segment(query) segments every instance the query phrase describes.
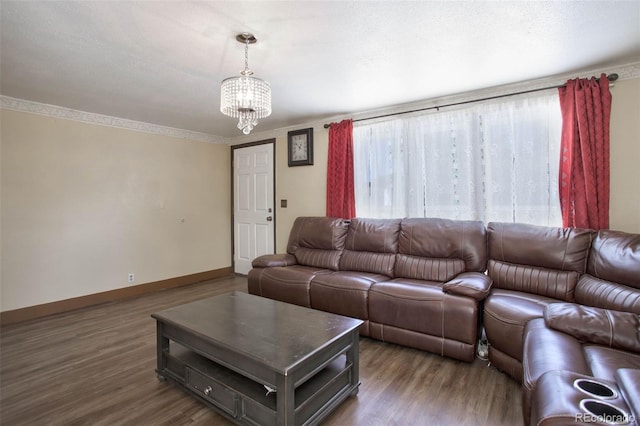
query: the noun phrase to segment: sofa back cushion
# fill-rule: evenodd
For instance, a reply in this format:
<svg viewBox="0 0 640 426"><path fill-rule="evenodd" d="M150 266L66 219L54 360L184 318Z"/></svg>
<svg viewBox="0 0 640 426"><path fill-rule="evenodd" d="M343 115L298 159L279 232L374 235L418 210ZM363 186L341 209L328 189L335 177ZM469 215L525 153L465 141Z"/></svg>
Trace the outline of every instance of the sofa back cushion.
<svg viewBox="0 0 640 426"><path fill-rule="evenodd" d="M344 270L367 272L381 274L392 277L395 263L395 257L398 245L398 237L400 230L400 219L374 219L354 218L349 225L345 245L345 249L341 258L339 269Z"/></svg>
<svg viewBox="0 0 640 426"><path fill-rule="evenodd" d="M295 256L298 264L308 266L337 270L339 265L340 259L344 246L348 226L348 222L340 218L320 217L299 217L295 221L290 234L287 248L287 252Z"/></svg>
<svg viewBox="0 0 640 426"><path fill-rule="evenodd" d="M590 253L587 266L587 272L591 275L597 278L626 285L640 290L640 234L631 234L618 231L604 230L600 230L597 234L593 243Z"/></svg>
<svg viewBox="0 0 640 426"><path fill-rule="evenodd" d="M587 273L581 277L576 288L576 302L586 305L640 314L640 235L608 230L600 230L593 241L587 264Z"/></svg>
<svg viewBox="0 0 640 426"><path fill-rule="evenodd" d="M572 302L575 300L574 291L580 275L585 272L588 254L595 231L586 229L546 227L524 224L490 222L487 227L489 248L488 274L493 280L493 287L526 292Z"/></svg>
<svg viewBox="0 0 640 426"><path fill-rule="evenodd" d="M433 218L412 218L402 220L401 225L395 271L395 276L400 277L433 281L448 281L463 272L484 272L486 266L487 252L486 229L481 221L468 221Z"/></svg>
<svg viewBox="0 0 640 426"><path fill-rule="evenodd" d="M584 274L580 278L577 284L575 292L575 301L580 304L600 308L633 313L640 315L640 290L635 288L597 278L589 274Z"/></svg>
<svg viewBox="0 0 640 426"><path fill-rule="evenodd" d="M575 301L575 290L580 274L574 271L565 271L553 270L524 265L518 265L505 262L497 261L490 259L488 265L488 275L492 278L493 282L492 287L506 289L539 295L569 302Z"/></svg>

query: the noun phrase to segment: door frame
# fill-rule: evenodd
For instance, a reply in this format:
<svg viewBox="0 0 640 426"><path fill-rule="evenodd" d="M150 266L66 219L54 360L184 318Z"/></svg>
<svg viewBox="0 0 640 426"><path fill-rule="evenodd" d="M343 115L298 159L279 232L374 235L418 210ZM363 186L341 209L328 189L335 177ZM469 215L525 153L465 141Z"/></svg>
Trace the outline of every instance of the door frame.
<svg viewBox="0 0 640 426"><path fill-rule="evenodd" d="M235 150L245 148L261 145L272 144L273 148L273 198L274 202L273 213L273 223L274 229L273 248L274 254L276 251L276 232L277 228L276 197L276 138L272 138L263 140L235 145L231 145L230 157L231 171L231 177L230 181L231 185L231 258L232 263L231 266L232 271L235 271L235 199L234 180L235 176L234 161Z"/></svg>

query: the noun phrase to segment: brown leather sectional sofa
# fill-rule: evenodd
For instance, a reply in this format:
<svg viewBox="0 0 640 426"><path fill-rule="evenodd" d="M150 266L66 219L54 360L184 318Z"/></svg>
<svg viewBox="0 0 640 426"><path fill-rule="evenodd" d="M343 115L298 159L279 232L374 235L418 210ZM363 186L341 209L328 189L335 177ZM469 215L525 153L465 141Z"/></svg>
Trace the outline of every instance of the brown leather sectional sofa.
<svg viewBox="0 0 640 426"><path fill-rule="evenodd" d="M626 424L636 424L640 415L640 235L613 231L542 227L523 224L489 223L486 228L481 222L434 219L375 220L358 218L350 221L321 217L297 218L292 228L286 254L263 256L255 260L248 280L250 293L313 308L363 319L362 335L417 348L466 361L473 361L481 317L489 343L489 358L492 364L523 384L523 414L526 424L571 424L612 419L619 409ZM605 392L602 386L609 387L612 396L596 395Z"/></svg>
<svg viewBox="0 0 640 426"><path fill-rule="evenodd" d="M484 273L486 266L486 231L482 222L435 219L354 219L350 221L321 217L303 217L296 220L291 231L286 254L263 256L254 260L248 279L250 293L321 310L362 319L361 335L417 348L466 361L473 361L478 333L479 304L489 293L490 280Z"/></svg>

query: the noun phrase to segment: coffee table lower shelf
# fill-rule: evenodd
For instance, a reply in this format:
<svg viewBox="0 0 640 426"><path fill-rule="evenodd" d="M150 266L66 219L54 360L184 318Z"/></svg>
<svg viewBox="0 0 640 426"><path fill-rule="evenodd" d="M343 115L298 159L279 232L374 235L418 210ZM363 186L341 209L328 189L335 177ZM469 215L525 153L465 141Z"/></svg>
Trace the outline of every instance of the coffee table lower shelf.
<svg viewBox="0 0 640 426"><path fill-rule="evenodd" d="M274 425L278 423L277 406L277 392L270 392L264 385L225 367L173 341L170 350L165 353L166 367L161 371L156 371L160 380L167 378L188 391L235 423L253 425ZM357 394L359 382L353 387L352 382L353 365L347 361L347 356L343 353L329 363L317 373L296 388L294 392L295 410L295 425L307 425L316 424L346 398Z"/></svg>

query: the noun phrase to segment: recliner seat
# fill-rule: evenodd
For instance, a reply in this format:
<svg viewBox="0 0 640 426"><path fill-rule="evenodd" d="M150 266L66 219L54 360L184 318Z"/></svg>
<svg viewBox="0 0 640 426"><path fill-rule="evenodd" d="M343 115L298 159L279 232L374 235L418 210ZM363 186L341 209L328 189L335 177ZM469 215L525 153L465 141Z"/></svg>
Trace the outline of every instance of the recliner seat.
<svg viewBox="0 0 640 426"><path fill-rule="evenodd" d="M248 287L249 293L311 308L310 291L310 286L312 279L321 274L327 274L338 269L349 223L342 219L321 217L303 217L296 220L290 233L286 254L281 254L262 256L252 261L253 269L248 272Z"/></svg>
<svg viewBox="0 0 640 426"><path fill-rule="evenodd" d="M490 281L483 273L486 267L486 234L483 222L428 219L404 219L401 223L394 279L372 285L370 293L370 308L371 336L378 339L414 347L471 362L474 358L477 335L478 312L478 302L486 296L491 285Z"/></svg>
<svg viewBox="0 0 640 426"><path fill-rule="evenodd" d="M523 374L522 363L524 329L528 321L537 318L541 318L545 307L552 303L575 301L575 288L580 277L585 271L591 243L596 231L584 229L545 227L525 224L492 222L487 225L489 258L487 272L493 281L491 293L485 301L483 321L489 344L489 359L492 364L518 381L522 381Z"/></svg>
<svg viewBox="0 0 640 426"><path fill-rule="evenodd" d="M361 335L370 336L369 296L371 286L378 282L387 281L393 278L397 247L398 235L400 231L400 219L361 219L355 218L350 222L345 243L338 270L330 273L317 276L312 281L310 286L311 308L348 316L355 317L364 321L361 330Z"/></svg>

